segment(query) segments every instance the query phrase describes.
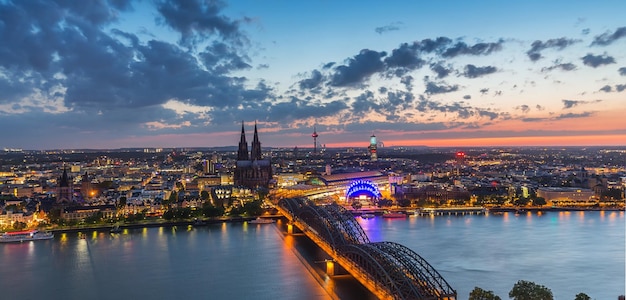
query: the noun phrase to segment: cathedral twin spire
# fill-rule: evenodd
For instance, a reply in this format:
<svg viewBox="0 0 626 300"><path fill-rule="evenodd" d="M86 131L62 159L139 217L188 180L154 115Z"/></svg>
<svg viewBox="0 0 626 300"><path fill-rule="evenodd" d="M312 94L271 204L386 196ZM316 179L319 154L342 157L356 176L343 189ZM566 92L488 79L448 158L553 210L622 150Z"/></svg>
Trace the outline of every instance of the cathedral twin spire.
<svg viewBox="0 0 626 300"><path fill-rule="evenodd" d="M246 140L244 126L244 122L242 121L241 135L238 150L237 160L261 160L262 158L261 144L258 138L257 124L255 122L253 139L251 147L251 151L252 152L248 153L247 141Z"/></svg>

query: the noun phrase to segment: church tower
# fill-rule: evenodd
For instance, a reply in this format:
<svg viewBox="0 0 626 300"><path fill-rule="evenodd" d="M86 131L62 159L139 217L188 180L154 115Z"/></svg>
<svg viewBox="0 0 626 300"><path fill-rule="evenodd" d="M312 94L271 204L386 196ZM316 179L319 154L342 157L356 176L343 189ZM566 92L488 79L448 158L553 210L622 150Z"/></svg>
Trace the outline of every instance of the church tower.
<svg viewBox="0 0 626 300"><path fill-rule="evenodd" d="M238 148L237 160L240 161L244 161L249 160L249 156L247 143L245 135L244 127L244 123L242 120L241 135L240 140ZM256 128L256 123L255 125L255 130ZM256 133L256 129L255 132ZM255 135L256 138L256 134Z"/></svg>
<svg viewBox="0 0 626 300"><path fill-rule="evenodd" d="M254 134L253 141L251 147L251 155L250 160L261 160L262 158L261 144L258 137L257 125L255 121Z"/></svg>
<svg viewBox="0 0 626 300"><path fill-rule="evenodd" d="M57 198L56 202L60 204L61 203L68 203L72 202L72 189L70 177L68 177L67 171L68 170L64 167L62 176L59 179L59 181L57 189Z"/></svg>

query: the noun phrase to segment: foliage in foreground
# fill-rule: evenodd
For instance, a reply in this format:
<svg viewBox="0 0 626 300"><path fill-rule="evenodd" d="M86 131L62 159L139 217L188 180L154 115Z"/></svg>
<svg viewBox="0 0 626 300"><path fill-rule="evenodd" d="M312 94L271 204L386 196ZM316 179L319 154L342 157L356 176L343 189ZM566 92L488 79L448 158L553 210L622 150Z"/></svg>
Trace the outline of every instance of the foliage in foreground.
<svg viewBox="0 0 626 300"><path fill-rule="evenodd" d="M554 300L553 295L550 289L544 286L529 281L519 280L513 287L509 293L509 298L516 300ZM476 286L469 294L469 300L502 300L499 296L495 295L493 291L486 291ZM584 293L578 293L574 300L592 300L589 296Z"/></svg>

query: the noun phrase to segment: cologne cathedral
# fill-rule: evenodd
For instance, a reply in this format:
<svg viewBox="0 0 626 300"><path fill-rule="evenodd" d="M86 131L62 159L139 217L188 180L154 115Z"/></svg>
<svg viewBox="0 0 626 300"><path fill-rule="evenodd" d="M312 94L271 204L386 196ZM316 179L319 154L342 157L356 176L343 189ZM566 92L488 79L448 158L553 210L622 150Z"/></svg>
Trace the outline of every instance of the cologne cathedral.
<svg viewBox="0 0 626 300"><path fill-rule="evenodd" d="M242 123L241 135L238 150L236 166L234 173L234 180L235 186L242 186L250 188L269 187L270 180L272 179L272 167L269 159L262 159L261 143L258 138L257 125L254 126L254 134L250 152L248 152L248 146L246 140L243 122Z"/></svg>

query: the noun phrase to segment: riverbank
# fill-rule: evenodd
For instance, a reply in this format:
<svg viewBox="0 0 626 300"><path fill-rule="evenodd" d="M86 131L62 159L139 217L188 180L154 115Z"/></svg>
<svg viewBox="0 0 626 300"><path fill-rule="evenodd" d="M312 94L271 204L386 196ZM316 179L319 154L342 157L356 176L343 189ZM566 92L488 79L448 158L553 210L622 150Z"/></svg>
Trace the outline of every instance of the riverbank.
<svg viewBox="0 0 626 300"><path fill-rule="evenodd" d="M209 224L216 224L226 222L242 222L254 220L257 217L223 217L219 218L214 218L191 220L186 220L168 221L160 219L156 220L149 220L137 223L130 223L100 224L65 227L60 227L44 228L45 231L56 233L75 233L87 231L110 231L115 225L122 229L147 228L156 227L191 226L205 226ZM270 216L264 216L264 218L271 218L273 219L281 217L280 215L272 215Z"/></svg>

